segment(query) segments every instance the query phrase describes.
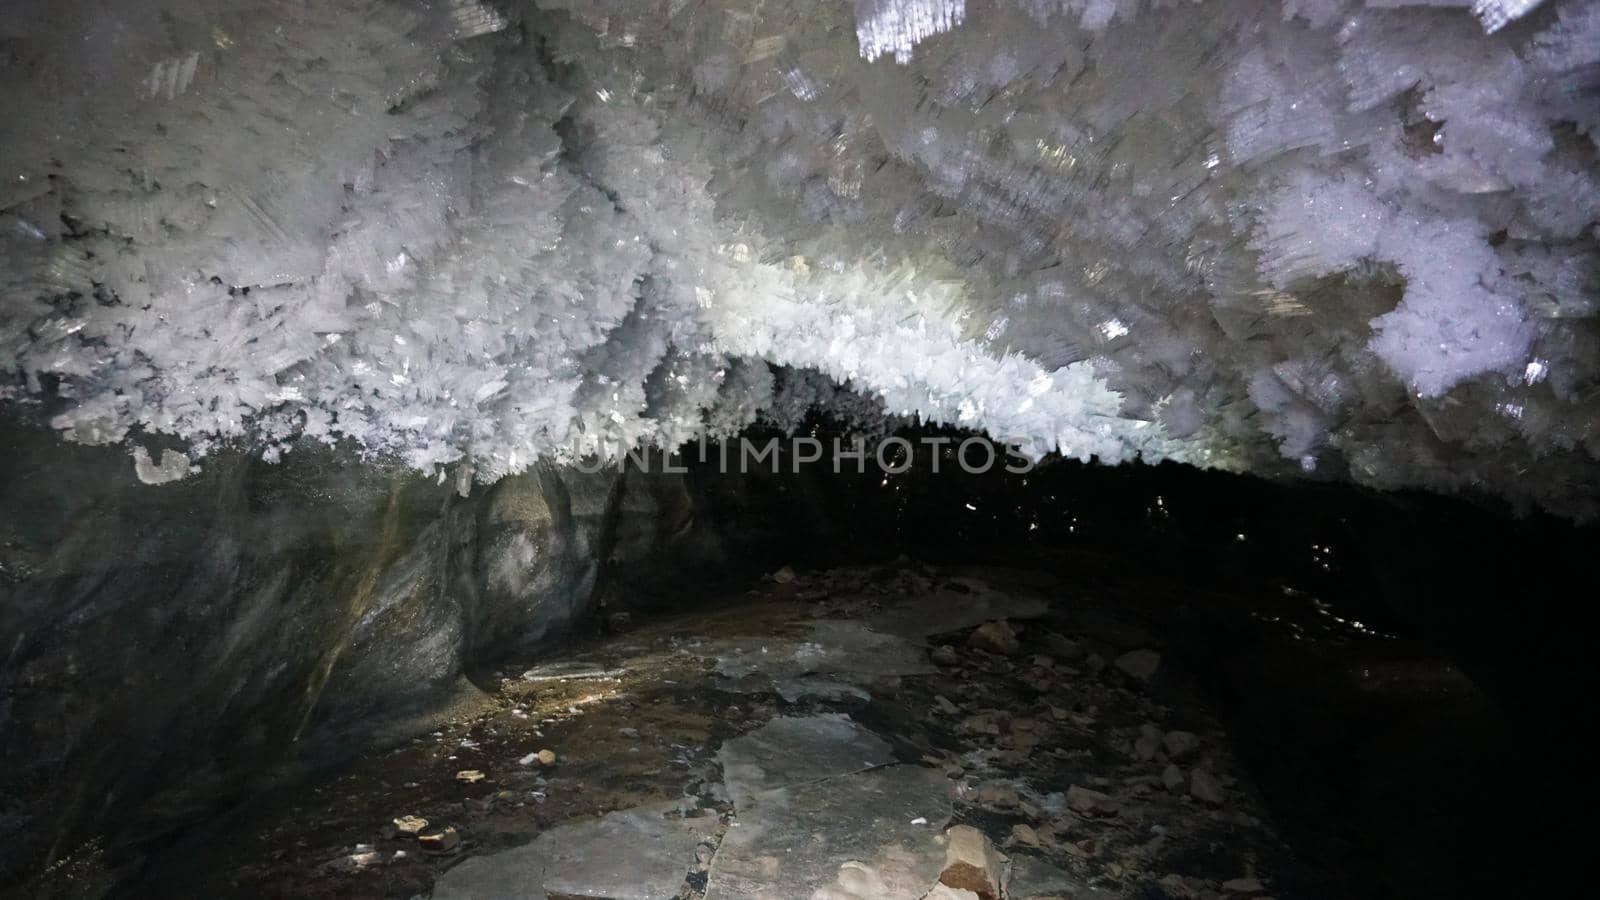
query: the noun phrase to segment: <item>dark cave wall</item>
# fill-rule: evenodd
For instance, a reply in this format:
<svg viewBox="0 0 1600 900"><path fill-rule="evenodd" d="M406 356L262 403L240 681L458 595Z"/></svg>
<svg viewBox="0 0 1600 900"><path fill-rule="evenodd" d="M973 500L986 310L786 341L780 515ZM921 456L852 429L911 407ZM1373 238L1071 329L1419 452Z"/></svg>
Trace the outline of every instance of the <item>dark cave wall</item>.
<svg viewBox="0 0 1600 900"><path fill-rule="evenodd" d="M718 531L693 480L673 473L586 474L546 467L476 489L468 497L400 468L374 465L328 447L302 446L275 465L231 451L207 458L200 474L162 486L141 485L125 449L67 446L46 430L8 424L0 432L9 471L0 490L0 809L0 884L16 881L45 863L82 854L85 843L101 835L152 837L305 766L327 764L383 741L386 727L431 704L474 693L465 675L516 654L531 654L590 624L599 574L605 570L614 606L625 607L633 592L666 592L735 558L755 560L748 533Z"/></svg>

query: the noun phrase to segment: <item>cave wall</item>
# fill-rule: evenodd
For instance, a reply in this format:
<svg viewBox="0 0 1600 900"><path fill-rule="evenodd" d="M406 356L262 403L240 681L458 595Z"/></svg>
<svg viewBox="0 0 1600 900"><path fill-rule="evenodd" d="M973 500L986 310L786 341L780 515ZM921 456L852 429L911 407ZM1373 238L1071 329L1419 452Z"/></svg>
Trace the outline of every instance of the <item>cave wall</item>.
<svg viewBox="0 0 1600 900"><path fill-rule="evenodd" d="M591 628L603 559L614 607L728 570L729 555L754 562L756 534L718 527L693 479L673 472L594 473L541 467L460 497L453 482L441 483L318 445L303 445L274 465L246 453L215 454L190 478L157 486L140 484L126 450L65 446L47 431L7 422L0 432L9 472L0 487L0 846L0 884L20 879L44 864L92 851L112 860L129 847L89 845L99 836L156 836L304 767L329 764L402 733L407 715L476 694L467 674Z"/></svg>

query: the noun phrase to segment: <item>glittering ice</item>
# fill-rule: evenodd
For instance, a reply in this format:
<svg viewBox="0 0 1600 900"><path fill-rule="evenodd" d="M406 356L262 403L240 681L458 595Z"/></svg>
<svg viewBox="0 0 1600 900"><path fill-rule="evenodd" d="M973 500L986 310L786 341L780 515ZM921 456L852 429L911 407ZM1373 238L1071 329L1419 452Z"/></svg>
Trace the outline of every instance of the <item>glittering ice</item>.
<svg viewBox="0 0 1600 900"><path fill-rule="evenodd" d="M1475 489L1586 516L1600 491L1600 334L1596 66L1600 64L1600 3L1589 0L1451 2L1066 0L638 3L631 0L287 0L272 2L14 0L1 24L0 125L0 401L39 405L67 440L147 446L158 432L188 445L170 462L138 457L141 474L168 481L227 441L276 459L304 438L348 444L459 480L490 481L541 461L736 432L759 420L791 429L820 404L868 432L909 417L976 428L1035 453L1119 461L1135 457L1449 491Z"/></svg>

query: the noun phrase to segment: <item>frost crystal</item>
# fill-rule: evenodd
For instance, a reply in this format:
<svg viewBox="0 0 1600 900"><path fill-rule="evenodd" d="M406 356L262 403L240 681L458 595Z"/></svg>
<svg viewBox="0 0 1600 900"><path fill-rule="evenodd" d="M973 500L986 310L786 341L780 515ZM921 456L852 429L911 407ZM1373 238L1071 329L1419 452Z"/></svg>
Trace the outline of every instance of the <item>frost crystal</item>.
<svg viewBox="0 0 1600 900"><path fill-rule="evenodd" d="M469 486L538 462L736 432L761 418L788 428L819 404L869 430L909 418L975 427L1028 450L1112 461L1141 457L1394 486L1482 490L1587 516L1600 486L1599 104L1600 2L1569 0L1426 4L1309 0L1153 4L1130 0L856 0L855 4L604 0L278 0L267 2L15 0L0 25L0 342L7 364L0 402L45 405L66 440L110 444L157 432L186 441L185 473L221 442L247 443L272 460L298 440L344 441ZM177 476L180 463L133 449L140 477Z"/></svg>

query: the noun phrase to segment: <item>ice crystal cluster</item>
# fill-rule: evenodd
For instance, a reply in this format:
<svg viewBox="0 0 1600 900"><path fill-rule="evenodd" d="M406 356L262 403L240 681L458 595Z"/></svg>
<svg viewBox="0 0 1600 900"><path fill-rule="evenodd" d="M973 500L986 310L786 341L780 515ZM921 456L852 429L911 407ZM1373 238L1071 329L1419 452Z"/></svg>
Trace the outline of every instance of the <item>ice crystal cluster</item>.
<svg viewBox="0 0 1600 900"><path fill-rule="evenodd" d="M1305 470L1375 486L1478 490L1586 516L1600 486L1600 249L1600 1L1378 0L433 0L11 0L0 24L0 399L39 408L69 441L128 443L148 481L180 477L185 453L150 454L148 435L181 439L194 465L223 441L252 445L271 458L304 438L343 442L432 471L491 480L541 460L738 431L761 418L791 425L817 403L852 417L911 416L983 430L1029 451L1114 461L1140 456L1272 473Z"/></svg>

